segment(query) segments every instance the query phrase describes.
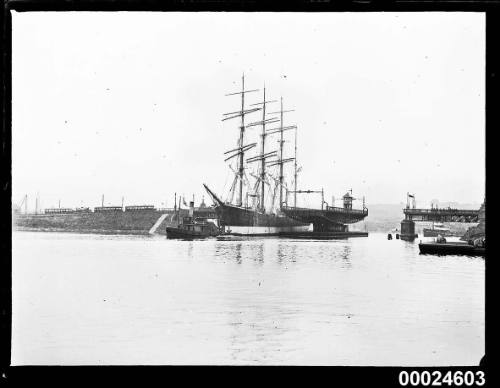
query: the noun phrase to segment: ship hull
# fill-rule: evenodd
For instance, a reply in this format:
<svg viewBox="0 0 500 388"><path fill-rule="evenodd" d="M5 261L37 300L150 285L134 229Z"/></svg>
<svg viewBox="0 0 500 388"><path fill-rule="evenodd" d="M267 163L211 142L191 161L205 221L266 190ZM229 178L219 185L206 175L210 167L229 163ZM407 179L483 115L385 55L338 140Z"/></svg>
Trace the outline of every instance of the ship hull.
<svg viewBox="0 0 500 388"><path fill-rule="evenodd" d="M285 232L304 232L313 230L311 224L294 220L284 215L280 215L264 213L259 212L252 209L247 209L229 205L220 205L216 207L219 218L219 222L225 233L236 235L255 236L266 236L279 235Z"/></svg>

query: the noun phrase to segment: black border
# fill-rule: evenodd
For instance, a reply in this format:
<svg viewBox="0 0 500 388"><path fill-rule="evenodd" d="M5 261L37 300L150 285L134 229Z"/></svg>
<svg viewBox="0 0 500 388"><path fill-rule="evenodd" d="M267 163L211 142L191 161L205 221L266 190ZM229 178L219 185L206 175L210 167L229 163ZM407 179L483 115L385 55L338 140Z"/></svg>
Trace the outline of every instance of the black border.
<svg viewBox="0 0 500 388"><path fill-rule="evenodd" d="M493 322L494 302L491 288L495 283L497 248L493 245L497 225L493 223L497 208L492 179L495 175L493 160L497 153L492 135L499 129L500 68L497 53L500 49L500 0L481 1L467 0L433 1L418 1L406 0L394 1L356 0L292 0L285 2L250 0L91 0L5 0L2 16L2 147L0 153L1 183L0 231L1 235L0 292L0 386L6 383L71 384L78 382L93 384L104 381L116 384L124 382L141 385L150 383L171 385L178 377L183 384L193 382L200 378L211 378L218 383L234 385L244 383L262 384L270 382L269 376L281 383L294 383L338 385L367 385L383 383L387 387L398 386L398 373L403 370L473 371L481 370L486 372L486 386L491 386L497 381L493 361L493 330L498 326ZM171 366L10 366L11 320L12 309L11 298L12 272L11 253L11 110L11 12L39 11L223 11L228 12L241 11L250 12L265 11L320 12L373 12L396 11L406 12L443 11L486 12L486 160L487 234L489 242L486 261L486 355L479 366L449 367L352 367L344 366L322 367L245 367L217 366L213 367Z"/></svg>

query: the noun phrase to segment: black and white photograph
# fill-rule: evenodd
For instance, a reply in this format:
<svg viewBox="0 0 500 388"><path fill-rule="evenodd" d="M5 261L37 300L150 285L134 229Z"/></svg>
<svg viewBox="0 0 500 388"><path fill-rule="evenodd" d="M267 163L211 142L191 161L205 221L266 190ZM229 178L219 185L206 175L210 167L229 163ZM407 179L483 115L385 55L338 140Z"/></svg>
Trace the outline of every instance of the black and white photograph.
<svg viewBox="0 0 500 388"><path fill-rule="evenodd" d="M480 12L12 12L11 136L12 294L11 365L162 365L339 366L478 366L485 353L486 165L485 117L486 15Z"/></svg>

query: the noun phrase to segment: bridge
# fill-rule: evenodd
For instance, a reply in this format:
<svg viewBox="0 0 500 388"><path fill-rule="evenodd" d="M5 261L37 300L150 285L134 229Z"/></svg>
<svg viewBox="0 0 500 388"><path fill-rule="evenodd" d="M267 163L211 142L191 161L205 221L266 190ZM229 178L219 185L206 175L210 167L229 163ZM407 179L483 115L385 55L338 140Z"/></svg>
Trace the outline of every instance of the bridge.
<svg viewBox="0 0 500 388"><path fill-rule="evenodd" d="M479 222L479 210L471 210L448 208L442 208L444 209L437 208L425 209L407 208L403 210L405 216L405 220L412 221L437 222L457 222L472 223Z"/></svg>
<svg viewBox="0 0 500 388"><path fill-rule="evenodd" d="M306 223L313 223L313 230L319 232L328 231L345 232L349 229L346 224L352 224L363 220L368 215L368 211L367 207L362 210L357 209L327 206L323 209L317 209L294 207L283 206L281 210L287 217Z"/></svg>
<svg viewBox="0 0 500 388"><path fill-rule="evenodd" d="M410 194L408 191L407 196L406 208L403 210L405 217L401 222L401 238L405 240L412 240L417 236L415 233L415 222L452 222L475 223L480 222L484 217L484 203L479 210L458 209L449 207L445 208L431 207L431 209L417 208L416 203L415 194Z"/></svg>

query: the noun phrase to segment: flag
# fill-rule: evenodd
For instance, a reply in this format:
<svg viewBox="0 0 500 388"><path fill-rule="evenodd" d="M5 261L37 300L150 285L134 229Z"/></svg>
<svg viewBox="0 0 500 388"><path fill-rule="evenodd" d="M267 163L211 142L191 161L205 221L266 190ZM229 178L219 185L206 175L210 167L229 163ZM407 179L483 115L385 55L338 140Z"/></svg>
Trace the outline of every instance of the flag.
<svg viewBox="0 0 500 388"><path fill-rule="evenodd" d="M188 206L186 202L184 196L182 199L183 204L186 206Z"/></svg>
<svg viewBox="0 0 500 388"><path fill-rule="evenodd" d="M409 194L407 195L411 198L414 198L414 195Z"/></svg>

